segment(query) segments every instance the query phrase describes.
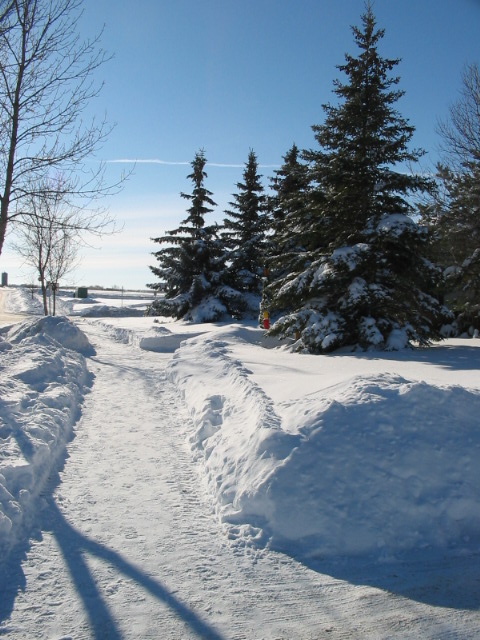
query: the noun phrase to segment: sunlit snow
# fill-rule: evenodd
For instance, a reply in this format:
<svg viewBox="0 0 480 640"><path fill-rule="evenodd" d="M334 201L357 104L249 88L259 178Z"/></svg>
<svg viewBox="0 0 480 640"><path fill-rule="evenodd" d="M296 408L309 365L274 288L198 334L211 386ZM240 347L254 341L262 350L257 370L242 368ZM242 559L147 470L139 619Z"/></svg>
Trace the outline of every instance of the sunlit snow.
<svg viewBox="0 0 480 640"><path fill-rule="evenodd" d="M254 324L192 324L139 316L146 303L143 299L105 298L99 294L82 302L64 295L59 296L59 317L27 316L23 322L0 327L0 546L3 557L30 531L40 508L39 500L49 476L65 459L65 448L81 423L82 401L96 382L89 373L89 360L95 352L81 328L86 316L120 343L130 343L143 352L170 353L166 373L183 400L191 420L186 433L192 459L200 463L216 515L232 535L252 548L271 548L308 563L351 558L374 564L399 561L422 552L439 557L477 557L480 547L480 376L479 371L480 341L474 338L452 339L430 348L395 352L350 353L344 350L327 356L294 354ZM38 311L39 301L23 289L13 289L5 299L15 312ZM112 398L128 412L135 400L111 388Z"/></svg>

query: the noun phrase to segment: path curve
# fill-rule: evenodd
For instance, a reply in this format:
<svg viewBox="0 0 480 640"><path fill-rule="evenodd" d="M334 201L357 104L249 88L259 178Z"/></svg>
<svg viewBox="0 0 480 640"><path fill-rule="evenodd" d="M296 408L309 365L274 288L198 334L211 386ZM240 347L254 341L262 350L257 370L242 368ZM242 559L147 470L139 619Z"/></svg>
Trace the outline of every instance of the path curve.
<svg viewBox="0 0 480 640"><path fill-rule="evenodd" d="M449 638L450 610L439 616L438 609L408 600L377 588L354 584L312 571L287 556L266 549L257 551L241 545L216 518L200 466L193 461L186 437L190 420L174 387L166 380L164 370L169 356L139 350L136 346L115 342L97 321L79 321L79 326L87 333L98 354L88 362L95 379L91 391L86 397L64 469L44 497L41 529L33 540L22 566L25 577L24 590L18 594L5 631L12 640L52 639L97 640L280 639ZM468 629L468 617L456 629Z"/></svg>

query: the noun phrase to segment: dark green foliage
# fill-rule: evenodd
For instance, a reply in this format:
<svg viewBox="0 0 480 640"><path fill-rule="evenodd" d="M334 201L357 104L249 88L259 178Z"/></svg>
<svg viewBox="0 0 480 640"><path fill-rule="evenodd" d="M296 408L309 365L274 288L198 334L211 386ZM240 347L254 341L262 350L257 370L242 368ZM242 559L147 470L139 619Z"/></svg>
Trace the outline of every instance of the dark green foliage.
<svg viewBox="0 0 480 640"><path fill-rule="evenodd" d="M168 245L153 254L160 264L156 267L150 267L153 273L159 278L159 282L149 285L152 289L164 292L164 297L159 297L150 307L149 314L171 316L199 321L214 321L222 318L227 312L224 302L231 297L228 287L223 287L219 275L222 268L222 252L216 225L205 226L205 216L212 211L215 203L212 199L212 193L205 188L204 183L206 176L204 169L206 162L204 152L200 151L196 154L192 164L192 172L188 177L193 183L192 194L181 193L181 196L191 203L187 211L188 215L179 228L169 232L165 236L153 239L155 243Z"/></svg>
<svg viewBox="0 0 480 640"><path fill-rule="evenodd" d="M421 209L423 218L433 232L432 256L443 267L445 275L444 292L445 298L457 317L457 329L459 333L479 331L480 327L480 73L477 65L470 65L464 69L462 92L459 101L451 108L449 122L439 124L439 132L443 139L444 161L437 166L437 176L440 187L431 201Z"/></svg>
<svg viewBox="0 0 480 640"><path fill-rule="evenodd" d="M258 296L260 295L265 256L266 210L266 198L258 170L258 162L254 152L250 151L243 175L243 182L237 183L237 193L233 195L234 201L229 203L231 208L225 212L224 226L222 237L225 249L225 259L226 263L224 279L232 289L240 292L244 301L244 311L258 309Z"/></svg>
<svg viewBox="0 0 480 640"><path fill-rule="evenodd" d="M272 299L271 312L277 312L290 308L292 301L287 294L286 299L281 293L283 286L287 280L302 273L310 260L309 250L316 245L314 236L317 228L314 222L311 201L309 166L301 161L298 147L294 144L283 157L284 162L271 181L271 188L274 194L268 201L272 217L272 231L268 245L268 266L271 283L268 289L268 295Z"/></svg>
<svg viewBox="0 0 480 640"><path fill-rule="evenodd" d="M480 330L480 162L478 167L471 166L467 170L459 172L442 165L438 165L438 176L443 185L442 198L438 197L433 204L422 209L424 220L429 223L435 240L431 249L432 256L444 269L443 295L457 318L457 331L460 335L465 332L471 333Z"/></svg>
<svg viewBox="0 0 480 640"><path fill-rule="evenodd" d="M310 186L306 208L297 212L307 220L295 241L296 246L305 246L305 256L296 252L297 264L293 264L276 290L275 303L277 307L290 310L274 324L273 333L298 338L297 347L314 352L328 351L341 346L396 348L414 340L424 344L440 337L440 327L449 314L432 295L438 272L423 256L426 239L425 230L414 223L408 215L413 210L408 197L415 192L427 191L432 184L423 177L395 169L395 165L418 160L422 153L407 149L414 130L393 106L403 93L395 88L399 79L388 75L399 61L380 58L376 45L385 33L377 29L371 7L367 5L366 12L362 17L363 29L353 28L354 38L360 52L357 58L346 54L346 63L338 68L347 76L347 83L335 82L336 105L324 104L325 123L313 127L319 148L303 154L310 163Z"/></svg>
<svg viewBox="0 0 480 640"><path fill-rule="evenodd" d="M273 255L279 258L289 252L303 251L311 245L312 223L310 212L311 202L309 166L299 159L300 153L295 143L283 157L284 162L280 168L275 171L275 175L271 182L271 189L275 192L269 201L269 206L272 216L272 236L270 240Z"/></svg>
<svg viewBox="0 0 480 640"><path fill-rule="evenodd" d="M346 54L346 64L337 67L349 77L347 85L335 80L334 91L339 100L339 106L323 105L326 116L324 124L312 126L320 149L308 152L306 156L313 164L312 175L322 192L322 206L327 212L329 240L337 244L351 244L362 237L364 229L385 214L409 213L413 209L404 195L429 188L428 180L403 171L396 171L394 166L401 163L417 161L423 152L408 150L414 129L393 106L405 92L392 88L399 83L399 77L389 77L389 73L400 61L396 59L384 59L379 56L377 46L385 30L377 30L371 6L362 17L364 29L352 28L360 53L357 58Z"/></svg>

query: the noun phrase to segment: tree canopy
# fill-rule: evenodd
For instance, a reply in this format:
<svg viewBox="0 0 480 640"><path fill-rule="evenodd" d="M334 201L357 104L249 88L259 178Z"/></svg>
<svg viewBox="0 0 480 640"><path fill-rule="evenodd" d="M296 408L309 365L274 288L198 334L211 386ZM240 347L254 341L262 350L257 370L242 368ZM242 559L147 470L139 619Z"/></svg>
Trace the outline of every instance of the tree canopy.
<svg viewBox="0 0 480 640"><path fill-rule="evenodd" d="M389 348L400 341L403 346L414 340L424 344L438 338L441 325L448 314L433 296L436 271L422 256L422 248L426 242L425 230L414 223L409 215L414 209L408 197L413 193L427 191L431 186L429 179L404 171L404 163L417 161L423 152L408 149L414 129L394 106L404 92L395 88L400 78L389 75L399 61L380 57L378 46L385 32L377 27L371 6L367 4L362 20L362 28L353 27L354 40L359 52L357 56L348 54L339 69L346 77L346 81L335 80L334 85L337 104L324 104L325 122L312 128L319 148L305 152L303 157L309 162L311 186L307 206L303 207L304 223L300 222L298 247L304 245L304 253L294 269L284 276L281 286L274 286L274 307L285 311L271 331L286 337L296 337L298 348L316 352L329 351L344 345ZM306 247L301 238L308 238Z"/></svg>

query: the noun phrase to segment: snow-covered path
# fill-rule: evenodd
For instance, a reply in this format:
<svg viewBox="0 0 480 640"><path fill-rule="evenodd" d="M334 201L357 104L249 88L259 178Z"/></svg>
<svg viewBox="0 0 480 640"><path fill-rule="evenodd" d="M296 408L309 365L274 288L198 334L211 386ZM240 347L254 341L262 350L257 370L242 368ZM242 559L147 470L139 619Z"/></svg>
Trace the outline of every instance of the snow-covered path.
<svg viewBox="0 0 480 640"><path fill-rule="evenodd" d="M291 579L289 568L283 565L281 556L269 561L270 585L264 585L264 571L252 555L236 554L213 512L184 438L186 415L177 395L166 381L162 370L169 357L142 351L112 340L97 327L83 325L98 353L89 365L96 378L86 401L60 482L42 515L42 540L34 541L25 564L26 592L18 595L8 629L12 637L19 638L188 638L255 638L261 627L272 631L261 631L261 637L293 637L292 628L304 628L301 636L306 638L303 583L281 587L281 582ZM136 403L121 403L123 394L136 398ZM320 581L312 587L318 598L322 585Z"/></svg>
<svg viewBox="0 0 480 640"><path fill-rule="evenodd" d="M410 638L475 638L480 630L477 611L456 611L437 603L423 603L418 576L410 575L418 598L398 595L399 590L367 586L315 571L289 557L266 549L256 551L236 540L234 528L226 529L214 514L201 469L193 460L186 439L189 418L176 390L165 378L164 369L170 355L142 351L134 346L114 341L99 323L79 321L97 352L88 365L95 377L91 392L87 395L64 469L45 493L40 534L32 542L22 567L25 577L25 591L17 595L7 625L1 631L13 639L168 639L206 638L217 639ZM385 575L385 582L394 582L398 575Z"/></svg>

